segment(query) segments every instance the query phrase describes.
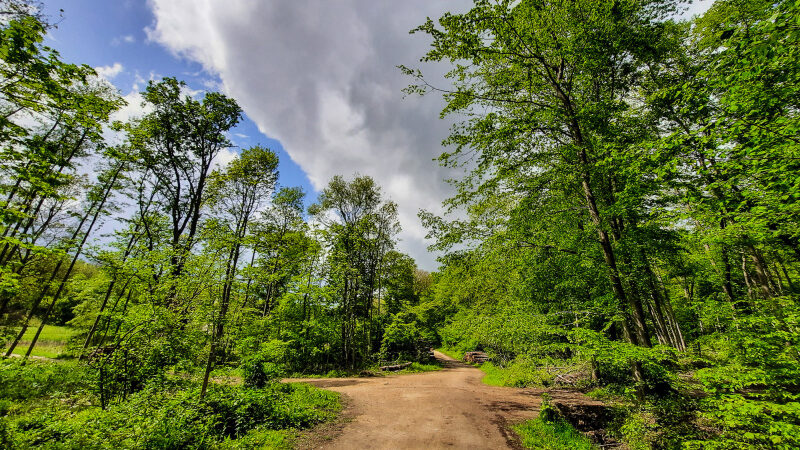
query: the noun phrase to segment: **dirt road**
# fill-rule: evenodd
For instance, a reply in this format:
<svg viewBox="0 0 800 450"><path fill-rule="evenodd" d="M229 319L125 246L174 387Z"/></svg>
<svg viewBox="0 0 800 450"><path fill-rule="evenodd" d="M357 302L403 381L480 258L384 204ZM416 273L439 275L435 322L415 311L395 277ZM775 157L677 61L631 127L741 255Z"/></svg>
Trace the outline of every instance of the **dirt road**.
<svg viewBox="0 0 800 450"><path fill-rule="evenodd" d="M481 383L484 372L436 352L436 356L446 366L442 371L376 378L322 379L301 380L317 386L345 394L347 398L344 414L352 419L344 424L341 434L330 442L317 442L306 444L315 448L336 449L432 449L446 448L467 449L493 449L520 448L517 437L507 426L535 417L542 401L538 391L487 386Z"/></svg>

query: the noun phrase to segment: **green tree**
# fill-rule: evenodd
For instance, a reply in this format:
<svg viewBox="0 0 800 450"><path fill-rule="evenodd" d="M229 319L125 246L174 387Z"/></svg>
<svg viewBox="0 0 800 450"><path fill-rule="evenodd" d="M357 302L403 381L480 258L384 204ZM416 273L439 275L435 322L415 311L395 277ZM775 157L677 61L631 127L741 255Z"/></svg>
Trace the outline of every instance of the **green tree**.
<svg viewBox="0 0 800 450"><path fill-rule="evenodd" d="M341 322L341 362L353 368L362 363L379 343L372 321L379 276L378 271L384 254L394 246L393 236L399 231L396 206L392 201L382 201L380 190L373 179L367 176L359 176L348 182L342 176L334 176L309 211L322 226L322 234L328 255L327 260L329 283L337 289L338 312Z"/></svg>
<svg viewBox="0 0 800 450"><path fill-rule="evenodd" d="M235 282L238 272L244 241L248 234L250 223L257 211L264 206L273 191L278 175L277 169L278 159L273 151L260 147L252 147L245 150L227 166L224 172L217 172L212 175L210 196L217 212L215 219L209 226L222 229L216 231L216 241L211 245L220 245L227 249L223 286L218 314L214 323L211 345L201 390L201 398L205 395L210 374L214 366L217 350L223 336Z"/></svg>
<svg viewBox="0 0 800 450"><path fill-rule="evenodd" d="M194 246L202 211L208 179L214 159L222 150L232 146L226 134L241 119L241 110L234 100L215 92L206 93L200 101L184 94L185 84L174 78L166 78L158 82L151 81L143 93L144 102L154 110L138 121L126 127L131 145L135 151L144 171L153 178L152 189L156 192L157 202L170 220L172 256L170 276L177 280L182 275L186 260Z"/></svg>

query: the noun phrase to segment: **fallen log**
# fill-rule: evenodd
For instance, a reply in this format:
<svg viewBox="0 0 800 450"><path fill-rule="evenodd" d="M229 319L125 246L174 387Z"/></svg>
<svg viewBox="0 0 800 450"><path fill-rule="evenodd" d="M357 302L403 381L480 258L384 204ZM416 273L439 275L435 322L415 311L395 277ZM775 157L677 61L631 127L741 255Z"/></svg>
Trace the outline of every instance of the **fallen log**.
<svg viewBox="0 0 800 450"><path fill-rule="evenodd" d="M406 368L411 366L413 362L409 362L395 365L383 366L380 367L380 370L385 371L398 371Z"/></svg>

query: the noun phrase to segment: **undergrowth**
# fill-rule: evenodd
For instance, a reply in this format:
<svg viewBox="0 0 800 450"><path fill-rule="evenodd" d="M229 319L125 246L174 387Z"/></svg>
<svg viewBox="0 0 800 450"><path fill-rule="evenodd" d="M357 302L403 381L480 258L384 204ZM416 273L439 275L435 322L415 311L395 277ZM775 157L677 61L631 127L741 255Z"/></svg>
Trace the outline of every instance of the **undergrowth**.
<svg viewBox="0 0 800 450"><path fill-rule="evenodd" d="M548 397L544 397L540 413L538 417L513 427L514 431L520 436L523 446L530 449L553 450L569 449L574 450L591 450L595 447L588 438L580 433L561 417L548 401Z"/></svg>
<svg viewBox="0 0 800 450"><path fill-rule="evenodd" d="M268 383L260 387L212 384L205 398L201 399L198 380L173 377L149 384L142 390L109 405L105 410L100 408L90 371L77 363L29 362L24 365L14 360L0 361L0 448L15 449L40 448L132 449L159 448L290 448L297 431L334 418L340 407L338 394L303 384Z"/></svg>
<svg viewBox="0 0 800 450"><path fill-rule="evenodd" d="M524 447L529 449L558 450L568 449L575 450L589 450L595 448L589 440L564 421L546 422L538 418L516 426L512 429L520 435Z"/></svg>

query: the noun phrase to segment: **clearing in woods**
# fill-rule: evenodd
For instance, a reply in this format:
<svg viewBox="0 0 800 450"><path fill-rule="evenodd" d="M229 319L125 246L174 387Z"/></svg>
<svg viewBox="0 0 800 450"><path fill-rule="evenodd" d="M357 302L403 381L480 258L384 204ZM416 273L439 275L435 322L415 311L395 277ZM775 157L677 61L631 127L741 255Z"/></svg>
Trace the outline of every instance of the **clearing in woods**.
<svg viewBox="0 0 800 450"><path fill-rule="evenodd" d="M440 371L398 376L372 378L308 379L297 380L342 393L345 397L345 419L336 430L326 430L329 440L317 433L307 442L300 443L301 447L333 449L406 449L469 448L492 449L521 448L518 438L509 426L534 418L538 414L542 390L495 387L481 384L484 373L475 367L464 364L436 351L435 355L445 367ZM587 398L577 393L561 393L576 396L574 400L586 402Z"/></svg>

